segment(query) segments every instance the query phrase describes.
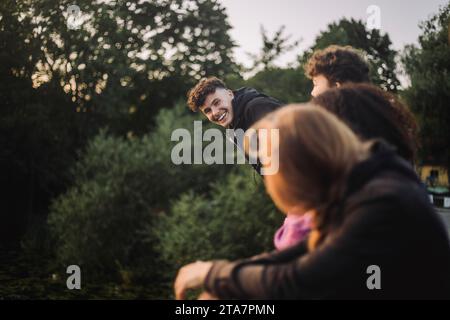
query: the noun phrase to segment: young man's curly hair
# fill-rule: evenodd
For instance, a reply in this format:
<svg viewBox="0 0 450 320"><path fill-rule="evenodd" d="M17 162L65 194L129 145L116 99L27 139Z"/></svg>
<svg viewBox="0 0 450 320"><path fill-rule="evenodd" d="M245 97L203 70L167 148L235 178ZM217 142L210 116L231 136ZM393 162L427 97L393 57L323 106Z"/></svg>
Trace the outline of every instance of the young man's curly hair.
<svg viewBox="0 0 450 320"><path fill-rule="evenodd" d="M191 89L188 93L188 100L187 102L189 107L192 111L197 112L200 107L205 103L206 97L210 94L215 92L217 88L222 88L226 89L225 83L219 79L215 77L210 77L208 78L204 78L199 81L196 86Z"/></svg>
<svg viewBox="0 0 450 320"><path fill-rule="evenodd" d="M305 65L305 72L308 78L312 79L314 76L322 75L333 85L337 82L341 83L350 82L360 83L363 82L370 82L369 75L369 67L362 55L357 50L350 46L341 46L333 45L321 50L316 50Z"/></svg>

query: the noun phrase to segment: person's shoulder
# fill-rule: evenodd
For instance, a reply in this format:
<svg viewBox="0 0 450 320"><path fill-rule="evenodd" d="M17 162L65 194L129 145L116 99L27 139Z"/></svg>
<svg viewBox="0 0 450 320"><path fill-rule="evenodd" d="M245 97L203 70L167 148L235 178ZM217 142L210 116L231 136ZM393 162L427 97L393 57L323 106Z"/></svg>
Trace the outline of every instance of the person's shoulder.
<svg viewBox="0 0 450 320"><path fill-rule="evenodd" d="M275 98L261 93L257 96L256 96L251 100L249 101L248 106L251 107L257 107L263 105L268 105L277 108L285 104Z"/></svg>
<svg viewBox="0 0 450 320"><path fill-rule="evenodd" d="M400 172L388 170L379 174L379 175L375 177L366 185L365 190L368 194L378 195L383 196L391 195L397 198L401 199L406 198L410 198L413 196L425 196L426 192L422 184L421 184L416 180L406 176Z"/></svg>
<svg viewBox="0 0 450 320"><path fill-rule="evenodd" d="M281 105L282 104L284 104L279 100L274 97L268 95L252 87L241 87L241 88L234 90L233 91L234 94L236 98L245 100L246 101L246 105L252 107L257 106L261 104L268 103L268 102Z"/></svg>
<svg viewBox="0 0 450 320"><path fill-rule="evenodd" d="M235 97L239 97L247 95L251 95L260 94L260 92L254 88L250 87L240 87L240 88L233 90L232 91Z"/></svg>
<svg viewBox="0 0 450 320"><path fill-rule="evenodd" d="M399 201L413 197L417 199L417 197L422 198L425 194L423 187L418 183L395 171L385 171L379 173L358 190L351 195L352 198L362 201L390 199Z"/></svg>
<svg viewBox="0 0 450 320"><path fill-rule="evenodd" d="M247 101L245 109L247 114L256 114L258 119L260 115L264 115L268 113L276 110L284 105L284 104L277 99L260 92L258 92L255 94Z"/></svg>
<svg viewBox="0 0 450 320"><path fill-rule="evenodd" d="M397 172L387 171L376 176L372 179L359 190L352 194L347 200L345 204L345 210L352 215L354 219L365 221L364 224L370 221L382 221L393 225L398 223L402 224L406 221L410 223L421 221L425 222L434 216L432 205L430 203L426 192L422 185L417 182L407 178ZM353 213L359 213L354 216Z"/></svg>

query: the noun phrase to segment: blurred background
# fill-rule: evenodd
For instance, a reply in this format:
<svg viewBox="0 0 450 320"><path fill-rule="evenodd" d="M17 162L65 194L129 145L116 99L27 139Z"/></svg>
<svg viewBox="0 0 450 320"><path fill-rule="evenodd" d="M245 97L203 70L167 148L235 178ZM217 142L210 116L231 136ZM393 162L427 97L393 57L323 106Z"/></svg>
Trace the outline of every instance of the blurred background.
<svg viewBox="0 0 450 320"><path fill-rule="evenodd" d="M203 120L204 129L211 127L198 115L190 113L186 106L186 93L201 77L214 75L223 79L231 89L249 85L286 103L309 101L312 84L303 73L303 65L314 50L333 44L350 45L363 51L370 63L372 81L384 89L395 93L411 108L420 125L420 150L416 170L429 188L431 199L450 227L449 167L450 163L450 70L449 29L450 3L446 1L323 1L151 0L129 1L1 0L0 5L0 172L1 185L0 230L0 299L172 299L172 282L179 266L197 259L234 259L273 249L272 236L284 219L266 195L261 179L249 165L174 165L171 160L171 132L179 127L193 130L193 120ZM70 291L66 286L66 268L74 263L82 269L82 289ZM379 28L367 24L375 11L366 11L372 4L379 8Z"/></svg>

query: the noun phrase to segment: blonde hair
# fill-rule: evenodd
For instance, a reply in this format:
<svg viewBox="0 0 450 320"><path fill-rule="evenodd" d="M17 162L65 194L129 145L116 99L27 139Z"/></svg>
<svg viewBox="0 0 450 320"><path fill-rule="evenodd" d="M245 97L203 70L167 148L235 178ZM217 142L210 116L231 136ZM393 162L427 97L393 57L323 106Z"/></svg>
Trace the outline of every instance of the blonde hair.
<svg viewBox="0 0 450 320"><path fill-rule="evenodd" d="M277 110L256 123L252 128L257 130L262 128L279 129L279 142L277 151L279 152L279 177L283 182L279 192L283 194L283 199L291 204L301 203L303 208L307 210L315 209L316 213L314 220L313 232L310 237L310 247L315 248L324 238L329 231L340 224L342 217L334 209L341 199L345 190L346 179L353 165L367 156L369 144L361 142L351 130L333 114L312 104L292 104Z"/></svg>

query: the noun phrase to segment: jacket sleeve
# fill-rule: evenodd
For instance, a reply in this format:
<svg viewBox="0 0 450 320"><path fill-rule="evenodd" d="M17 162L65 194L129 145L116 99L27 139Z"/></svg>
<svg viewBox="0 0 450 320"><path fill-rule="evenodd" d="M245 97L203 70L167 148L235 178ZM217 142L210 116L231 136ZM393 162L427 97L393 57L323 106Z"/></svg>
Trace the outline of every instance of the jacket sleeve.
<svg viewBox="0 0 450 320"><path fill-rule="evenodd" d="M375 203L367 203L352 211L353 218L348 221L342 233L328 238L319 248L307 254L281 259L276 258L255 260L256 261L247 260L232 262L221 260L214 263L205 281L205 289L221 299L322 299L339 296L340 292L345 292L349 285L358 286L360 290L366 290L366 269L368 265L366 257L374 257L374 253L384 249L390 250L388 243L380 243L384 233L394 234L395 230L389 231L391 223L382 217L393 216L382 203L375 201ZM380 229L376 226L385 226Z"/></svg>
<svg viewBox="0 0 450 320"><path fill-rule="evenodd" d="M338 248L328 248L324 250L315 251L302 257L280 262L271 259L267 260L250 260L231 262L224 260L215 261L205 280L205 289L221 299L318 299L327 297L330 290L336 289L336 284L331 282L340 278L346 267L350 262L343 259Z"/></svg>

